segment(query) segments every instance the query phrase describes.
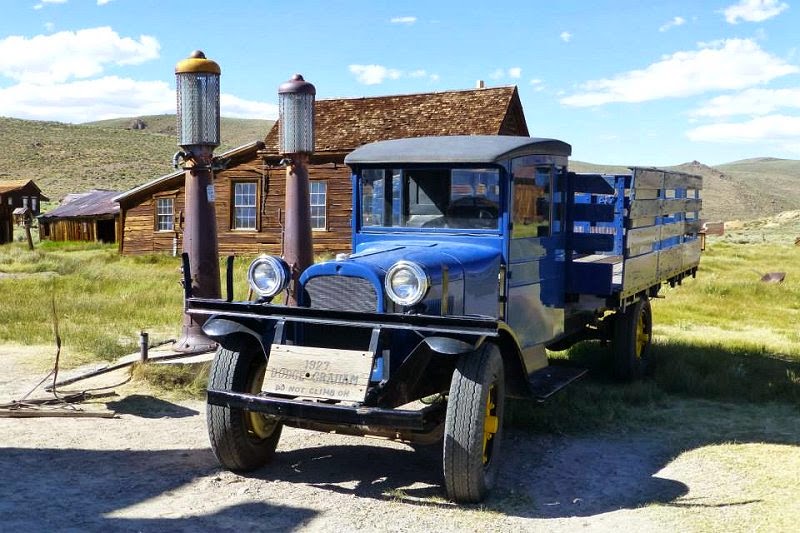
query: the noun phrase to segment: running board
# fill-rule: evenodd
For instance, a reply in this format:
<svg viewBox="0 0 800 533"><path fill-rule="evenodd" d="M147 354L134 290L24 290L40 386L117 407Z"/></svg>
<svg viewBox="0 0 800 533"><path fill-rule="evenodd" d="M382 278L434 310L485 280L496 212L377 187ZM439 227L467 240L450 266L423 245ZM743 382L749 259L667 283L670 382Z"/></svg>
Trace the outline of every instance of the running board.
<svg viewBox="0 0 800 533"><path fill-rule="evenodd" d="M587 369L562 366L548 366L530 374L528 380L533 397L537 400L541 401L545 400L572 382L586 374Z"/></svg>

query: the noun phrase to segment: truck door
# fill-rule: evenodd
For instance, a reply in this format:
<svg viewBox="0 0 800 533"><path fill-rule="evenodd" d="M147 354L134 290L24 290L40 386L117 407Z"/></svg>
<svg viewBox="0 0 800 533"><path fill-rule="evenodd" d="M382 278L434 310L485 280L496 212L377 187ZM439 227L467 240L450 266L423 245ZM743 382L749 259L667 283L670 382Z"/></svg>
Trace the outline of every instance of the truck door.
<svg viewBox="0 0 800 533"><path fill-rule="evenodd" d="M511 224L508 258L508 293L506 320L517 334L523 349L549 341L563 332L564 316L564 245L562 195L560 191L561 169L551 164L543 164L535 155L512 159Z"/></svg>

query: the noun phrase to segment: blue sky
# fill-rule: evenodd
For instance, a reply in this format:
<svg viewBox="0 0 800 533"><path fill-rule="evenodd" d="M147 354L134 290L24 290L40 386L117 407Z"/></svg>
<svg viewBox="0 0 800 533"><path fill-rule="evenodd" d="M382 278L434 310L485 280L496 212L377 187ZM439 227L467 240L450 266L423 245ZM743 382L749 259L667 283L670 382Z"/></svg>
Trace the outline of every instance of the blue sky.
<svg viewBox="0 0 800 533"><path fill-rule="evenodd" d="M200 47L222 67L222 116L275 119L278 85L298 71L317 86L317 98L371 96L473 88L479 79L489 86L518 85L531 136L556 137L573 145L573 158L596 163L631 165L669 165L694 160L715 164L759 156L800 159L800 6L782 0L743 0L644 2L630 0L408 1L385 2L358 0L289 2L231 0L212 2L201 0L3 0L0 22L0 116L79 123L107 118L175 112L174 64Z"/></svg>

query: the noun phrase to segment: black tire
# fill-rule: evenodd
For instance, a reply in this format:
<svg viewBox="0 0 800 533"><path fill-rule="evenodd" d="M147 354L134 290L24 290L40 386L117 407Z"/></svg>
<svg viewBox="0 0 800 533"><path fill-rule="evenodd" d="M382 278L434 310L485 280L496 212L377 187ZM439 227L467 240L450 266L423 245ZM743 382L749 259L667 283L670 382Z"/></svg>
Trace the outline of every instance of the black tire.
<svg viewBox="0 0 800 533"><path fill-rule="evenodd" d="M445 422L443 453L443 471L446 490L449 498L456 502L471 503L480 502L494 485L498 469L504 411L505 389L503 362L498 346L487 342L478 350L460 357L452 377Z"/></svg>
<svg viewBox="0 0 800 533"><path fill-rule="evenodd" d="M258 413L236 408L226 407L208 404L207 409L207 424L212 451L222 466L233 471L250 471L265 465L273 456L282 431L282 424ZM265 358L256 350L246 348L236 351L219 348L211 367L208 385L209 389L256 394L260 392L266 366Z"/></svg>
<svg viewBox="0 0 800 533"><path fill-rule="evenodd" d="M652 340L652 315L650 303L647 298L642 298L632 305L627 307L624 313L618 313L614 320L612 344L614 377L623 381L632 381L640 378L647 372L650 361L649 353Z"/></svg>

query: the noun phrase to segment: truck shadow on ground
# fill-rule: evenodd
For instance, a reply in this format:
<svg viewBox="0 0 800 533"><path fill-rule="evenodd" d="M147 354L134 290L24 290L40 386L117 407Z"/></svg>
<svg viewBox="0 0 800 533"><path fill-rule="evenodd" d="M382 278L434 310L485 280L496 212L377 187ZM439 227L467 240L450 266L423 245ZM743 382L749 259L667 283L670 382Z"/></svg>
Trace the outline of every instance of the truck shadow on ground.
<svg viewBox="0 0 800 533"><path fill-rule="evenodd" d="M205 478L207 495L216 489L213 485L218 468L209 449L188 449L148 451L114 450L2 448L0 452L0 470L14 475L5 477L0 488L0 529L11 531L102 530L121 531L186 531L258 530L269 524L279 530L294 530L317 514L313 509L257 502L228 505L216 512L194 516L179 516L197 512L196 506L185 509L172 493L199 478ZM166 497L162 510L177 517L141 518L114 517L108 515L158 497Z"/></svg>
<svg viewBox="0 0 800 533"><path fill-rule="evenodd" d="M660 362L655 376L641 384L621 385L610 380L602 371L569 389L556 402L556 412L572 418L568 435L549 432L536 423L536 416L506 428L498 485L483 506L505 515L538 518L558 518L593 515L654 504L678 507L704 507L710 504L686 497L690 488L683 482L658 474L686 450L734 442L800 445L800 424L795 403L800 387L798 363L764 355L748 355L715 347L700 347L674 342L655 350ZM364 446L328 446L279 452L271 468L255 473L258 478L304 483L331 491L367 498L396 500L418 505L449 506L441 479L441 446L424 446L415 450L371 447L366 440ZM743 495L711 506L741 506L757 502ZM764 403L765 399L783 399L784 404ZM665 392L671 384L677 395ZM543 411L553 406L531 407Z"/></svg>

